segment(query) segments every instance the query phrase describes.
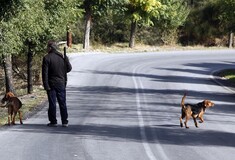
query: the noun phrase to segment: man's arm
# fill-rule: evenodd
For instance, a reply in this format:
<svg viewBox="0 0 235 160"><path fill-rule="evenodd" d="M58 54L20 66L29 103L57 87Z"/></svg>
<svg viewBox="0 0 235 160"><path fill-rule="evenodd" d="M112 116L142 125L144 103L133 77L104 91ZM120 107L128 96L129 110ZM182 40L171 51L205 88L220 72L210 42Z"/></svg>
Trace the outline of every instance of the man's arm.
<svg viewBox="0 0 235 160"><path fill-rule="evenodd" d="M48 80L49 79L48 74L48 65L49 67L48 62L44 56L43 60L42 69L42 77L43 85L45 90L50 90L50 88Z"/></svg>

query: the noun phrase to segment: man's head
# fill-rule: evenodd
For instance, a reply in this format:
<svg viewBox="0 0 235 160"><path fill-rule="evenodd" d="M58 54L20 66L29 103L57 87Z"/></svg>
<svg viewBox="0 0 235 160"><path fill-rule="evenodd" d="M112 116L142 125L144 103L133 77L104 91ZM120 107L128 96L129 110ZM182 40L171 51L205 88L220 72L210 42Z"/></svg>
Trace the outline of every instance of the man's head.
<svg viewBox="0 0 235 160"><path fill-rule="evenodd" d="M48 53L53 50L57 50L57 45L55 41L51 40L49 41L48 41L47 45L47 49Z"/></svg>

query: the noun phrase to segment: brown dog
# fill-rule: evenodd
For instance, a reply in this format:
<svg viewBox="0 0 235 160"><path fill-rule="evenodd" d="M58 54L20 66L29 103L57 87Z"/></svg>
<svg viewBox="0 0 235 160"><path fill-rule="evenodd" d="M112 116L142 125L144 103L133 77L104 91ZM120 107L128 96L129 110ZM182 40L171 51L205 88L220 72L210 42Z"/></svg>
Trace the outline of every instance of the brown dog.
<svg viewBox="0 0 235 160"><path fill-rule="evenodd" d="M22 119L22 117L20 109L22 107L22 103L17 97L16 98L12 92L7 92L3 98L1 102L2 102L2 104L6 103L6 105L4 107L8 108L8 125L12 124L15 125L15 117L18 112L19 115L20 123L23 124Z"/></svg>
<svg viewBox="0 0 235 160"><path fill-rule="evenodd" d="M186 128L190 128L187 125L188 119L189 121L190 117L192 117L194 121L196 127L198 127L198 125L196 119L197 118L198 118L201 120L198 122L202 123L204 122L203 115L205 112L206 108L209 108L214 106L214 103L209 100L205 100L199 103L193 105L191 104L184 104L184 101L186 97L186 94L184 94L184 95L181 102L181 108L182 106L180 121L180 126L183 127L182 119L186 118L184 123Z"/></svg>

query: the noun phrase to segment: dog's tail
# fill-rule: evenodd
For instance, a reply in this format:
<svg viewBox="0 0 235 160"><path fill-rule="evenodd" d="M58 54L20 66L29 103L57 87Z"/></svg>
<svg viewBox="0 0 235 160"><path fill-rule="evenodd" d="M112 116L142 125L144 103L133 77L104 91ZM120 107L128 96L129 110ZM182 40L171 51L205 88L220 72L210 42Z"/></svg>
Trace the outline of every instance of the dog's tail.
<svg viewBox="0 0 235 160"><path fill-rule="evenodd" d="M185 106L184 101L186 97L186 92L182 98L181 103L181 107L184 108Z"/></svg>

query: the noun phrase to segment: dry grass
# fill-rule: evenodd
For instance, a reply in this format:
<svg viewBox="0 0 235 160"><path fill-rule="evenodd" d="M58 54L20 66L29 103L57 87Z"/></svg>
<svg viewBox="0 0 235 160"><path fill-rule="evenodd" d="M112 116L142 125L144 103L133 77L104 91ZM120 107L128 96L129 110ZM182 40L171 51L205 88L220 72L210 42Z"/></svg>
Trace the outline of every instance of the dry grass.
<svg viewBox="0 0 235 160"><path fill-rule="evenodd" d="M196 46L182 46L180 45L154 46L142 44L136 44L134 48L130 48L128 47L128 43L116 43L111 45L106 45L94 44L90 46L89 51L94 52L106 52L110 53L129 52L151 52L164 51L183 50L204 50L211 49L209 50L218 49L228 49L225 47L212 47ZM84 52L86 51L82 48L82 44L73 44L72 47L67 50L68 54L70 52L74 52L81 53L79 52ZM61 52L63 47L64 46L61 46Z"/></svg>

